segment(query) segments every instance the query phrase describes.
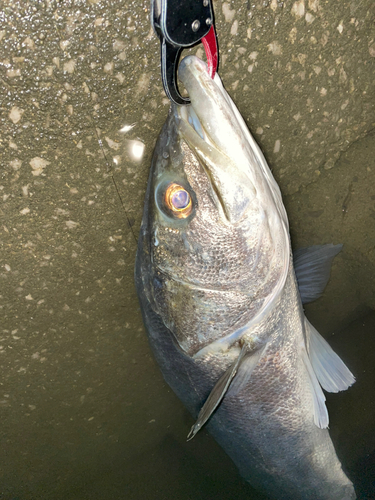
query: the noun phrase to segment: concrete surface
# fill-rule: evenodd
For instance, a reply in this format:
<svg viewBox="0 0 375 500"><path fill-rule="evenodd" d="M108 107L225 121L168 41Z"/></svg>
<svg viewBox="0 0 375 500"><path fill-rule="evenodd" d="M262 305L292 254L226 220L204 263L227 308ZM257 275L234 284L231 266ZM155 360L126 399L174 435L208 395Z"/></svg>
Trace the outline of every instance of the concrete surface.
<svg viewBox="0 0 375 500"><path fill-rule="evenodd" d="M239 478L233 465L206 433L189 444L184 441L192 420L165 385L148 349L133 285L133 270L136 244L152 150L170 104L162 91L159 63L159 42L149 26L149 1L47 0L0 1L0 149L1 153L0 188L0 499L14 499L219 499L262 498ZM333 436L345 466L356 480L362 498L374 498L371 488L374 473L373 408L365 397L371 397L373 329L359 325L373 325L375 254L375 180L374 105L375 11L373 1L238 1L214 3L220 50L220 75L264 152L285 197L294 246L343 242L344 250L336 260L326 295L307 308L309 316L326 337L336 332L337 348L358 376L357 389L329 398ZM358 321L341 334L337 331L353 321ZM348 413L348 405L358 410L354 416ZM355 429L347 432L354 418Z"/></svg>

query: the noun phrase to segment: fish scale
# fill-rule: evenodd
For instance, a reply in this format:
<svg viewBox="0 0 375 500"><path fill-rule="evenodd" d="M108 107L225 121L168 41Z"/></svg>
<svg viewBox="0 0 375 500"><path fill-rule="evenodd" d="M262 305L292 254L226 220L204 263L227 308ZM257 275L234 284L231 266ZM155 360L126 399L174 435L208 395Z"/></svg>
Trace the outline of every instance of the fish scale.
<svg viewBox="0 0 375 500"><path fill-rule="evenodd" d="M180 77L191 98L191 106L172 107L155 149L148 185L136 261L136 285L144 321L152 350L166 381L197 421L189 434L190 439L204 425L235 463L241 475L256 488L276 500L350 500L356 498L352 483L344 473L328 432L328 415L321 385L328 391L344 390L355 381L351 372L305 318L302 303L320 296L329 276L330 264L342 245L323 245L301 251L294 267L291 253L287 219L280 192L263 156L217 75L213 81L208 76L205 63L190 55L180 65ZM177 218L163 200L163 189L170 181L182 183L180 188L193 203L193 210L184 218Z"/></svg>

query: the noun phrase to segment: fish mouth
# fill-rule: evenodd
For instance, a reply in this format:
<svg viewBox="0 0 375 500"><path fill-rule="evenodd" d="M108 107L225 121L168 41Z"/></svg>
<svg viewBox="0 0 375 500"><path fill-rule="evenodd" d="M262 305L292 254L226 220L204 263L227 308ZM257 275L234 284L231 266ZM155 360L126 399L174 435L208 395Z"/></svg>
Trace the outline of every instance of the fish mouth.
<svg viewBox="0 0 375 500"><path fill-rule="evenodd" d="M187 106L179 106L175 108L175 114L180 134L199 160L207 175L217 200L225 219L231 223L236 223L243 219L250 205L257 195L257 191L249 173L249 163L246 154L246 142L231 108L230 102L218 76L213 80L209 77L206 64L195 56L188 56L180 64L179 75L180 79L188 91L191 99L191 104ZM235 151L239 149L243 151L238 155Z"/></svg>
<svg viewBox="0 0 375 500"><path fill-rule="evenodd" d="M208 176L227 220L235 224L243 219L255 197L264 206L275 205L282 222L288 227L288 221L279 188L269 169L261 150L250 133L239 111L225 90L218 74L213 79L209 76L206 64L195 56L187 56L181 62L179 68L179 78L187 90L192 103L187 106L176 106L175 114L180 134L200 161Z"/></svg>

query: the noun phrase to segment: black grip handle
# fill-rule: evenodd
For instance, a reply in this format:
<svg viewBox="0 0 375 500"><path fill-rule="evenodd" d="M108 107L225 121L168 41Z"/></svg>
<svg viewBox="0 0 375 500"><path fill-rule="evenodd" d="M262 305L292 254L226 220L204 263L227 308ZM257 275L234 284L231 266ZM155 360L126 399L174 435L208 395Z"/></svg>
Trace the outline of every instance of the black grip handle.
<svg viewBox="0 0 375 500"><path fill-rule="evenodd" d="M156 31L159 37L163 37L170 44L180 47L187 47L199 42L209 31L213 22L213 14L211 0L158 0L153 7L153 23Z"/></svg>

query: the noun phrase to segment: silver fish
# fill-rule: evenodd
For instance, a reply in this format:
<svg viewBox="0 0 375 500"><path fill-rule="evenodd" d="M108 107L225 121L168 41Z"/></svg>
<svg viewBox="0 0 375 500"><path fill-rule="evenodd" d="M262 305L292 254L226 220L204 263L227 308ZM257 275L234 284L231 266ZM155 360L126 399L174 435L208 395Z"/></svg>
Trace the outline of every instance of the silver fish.
<svg viewBox="0 0 375 500"><path fill-rule="evenodd" d="M204 63L194 56L188 56L180 65L179 76L191 98L191 106L172 106L156 146L148 186L136 262L136 284L144 320L153 352L167 382L197 420L190 433L192 438L206 422L208 430L236 464L242 476L255 487L275 499L347 500L356 498L353 485L342 470L327 429L328 417L323 390L335 392L347 389L355 380L351 372L304 316L302 301L312 300L321 294L329 276L331 261L342 245L323 245L300 251L293 262L289 237L288 220L279 189L260 150L218 76L211 80Z"/></svg>

